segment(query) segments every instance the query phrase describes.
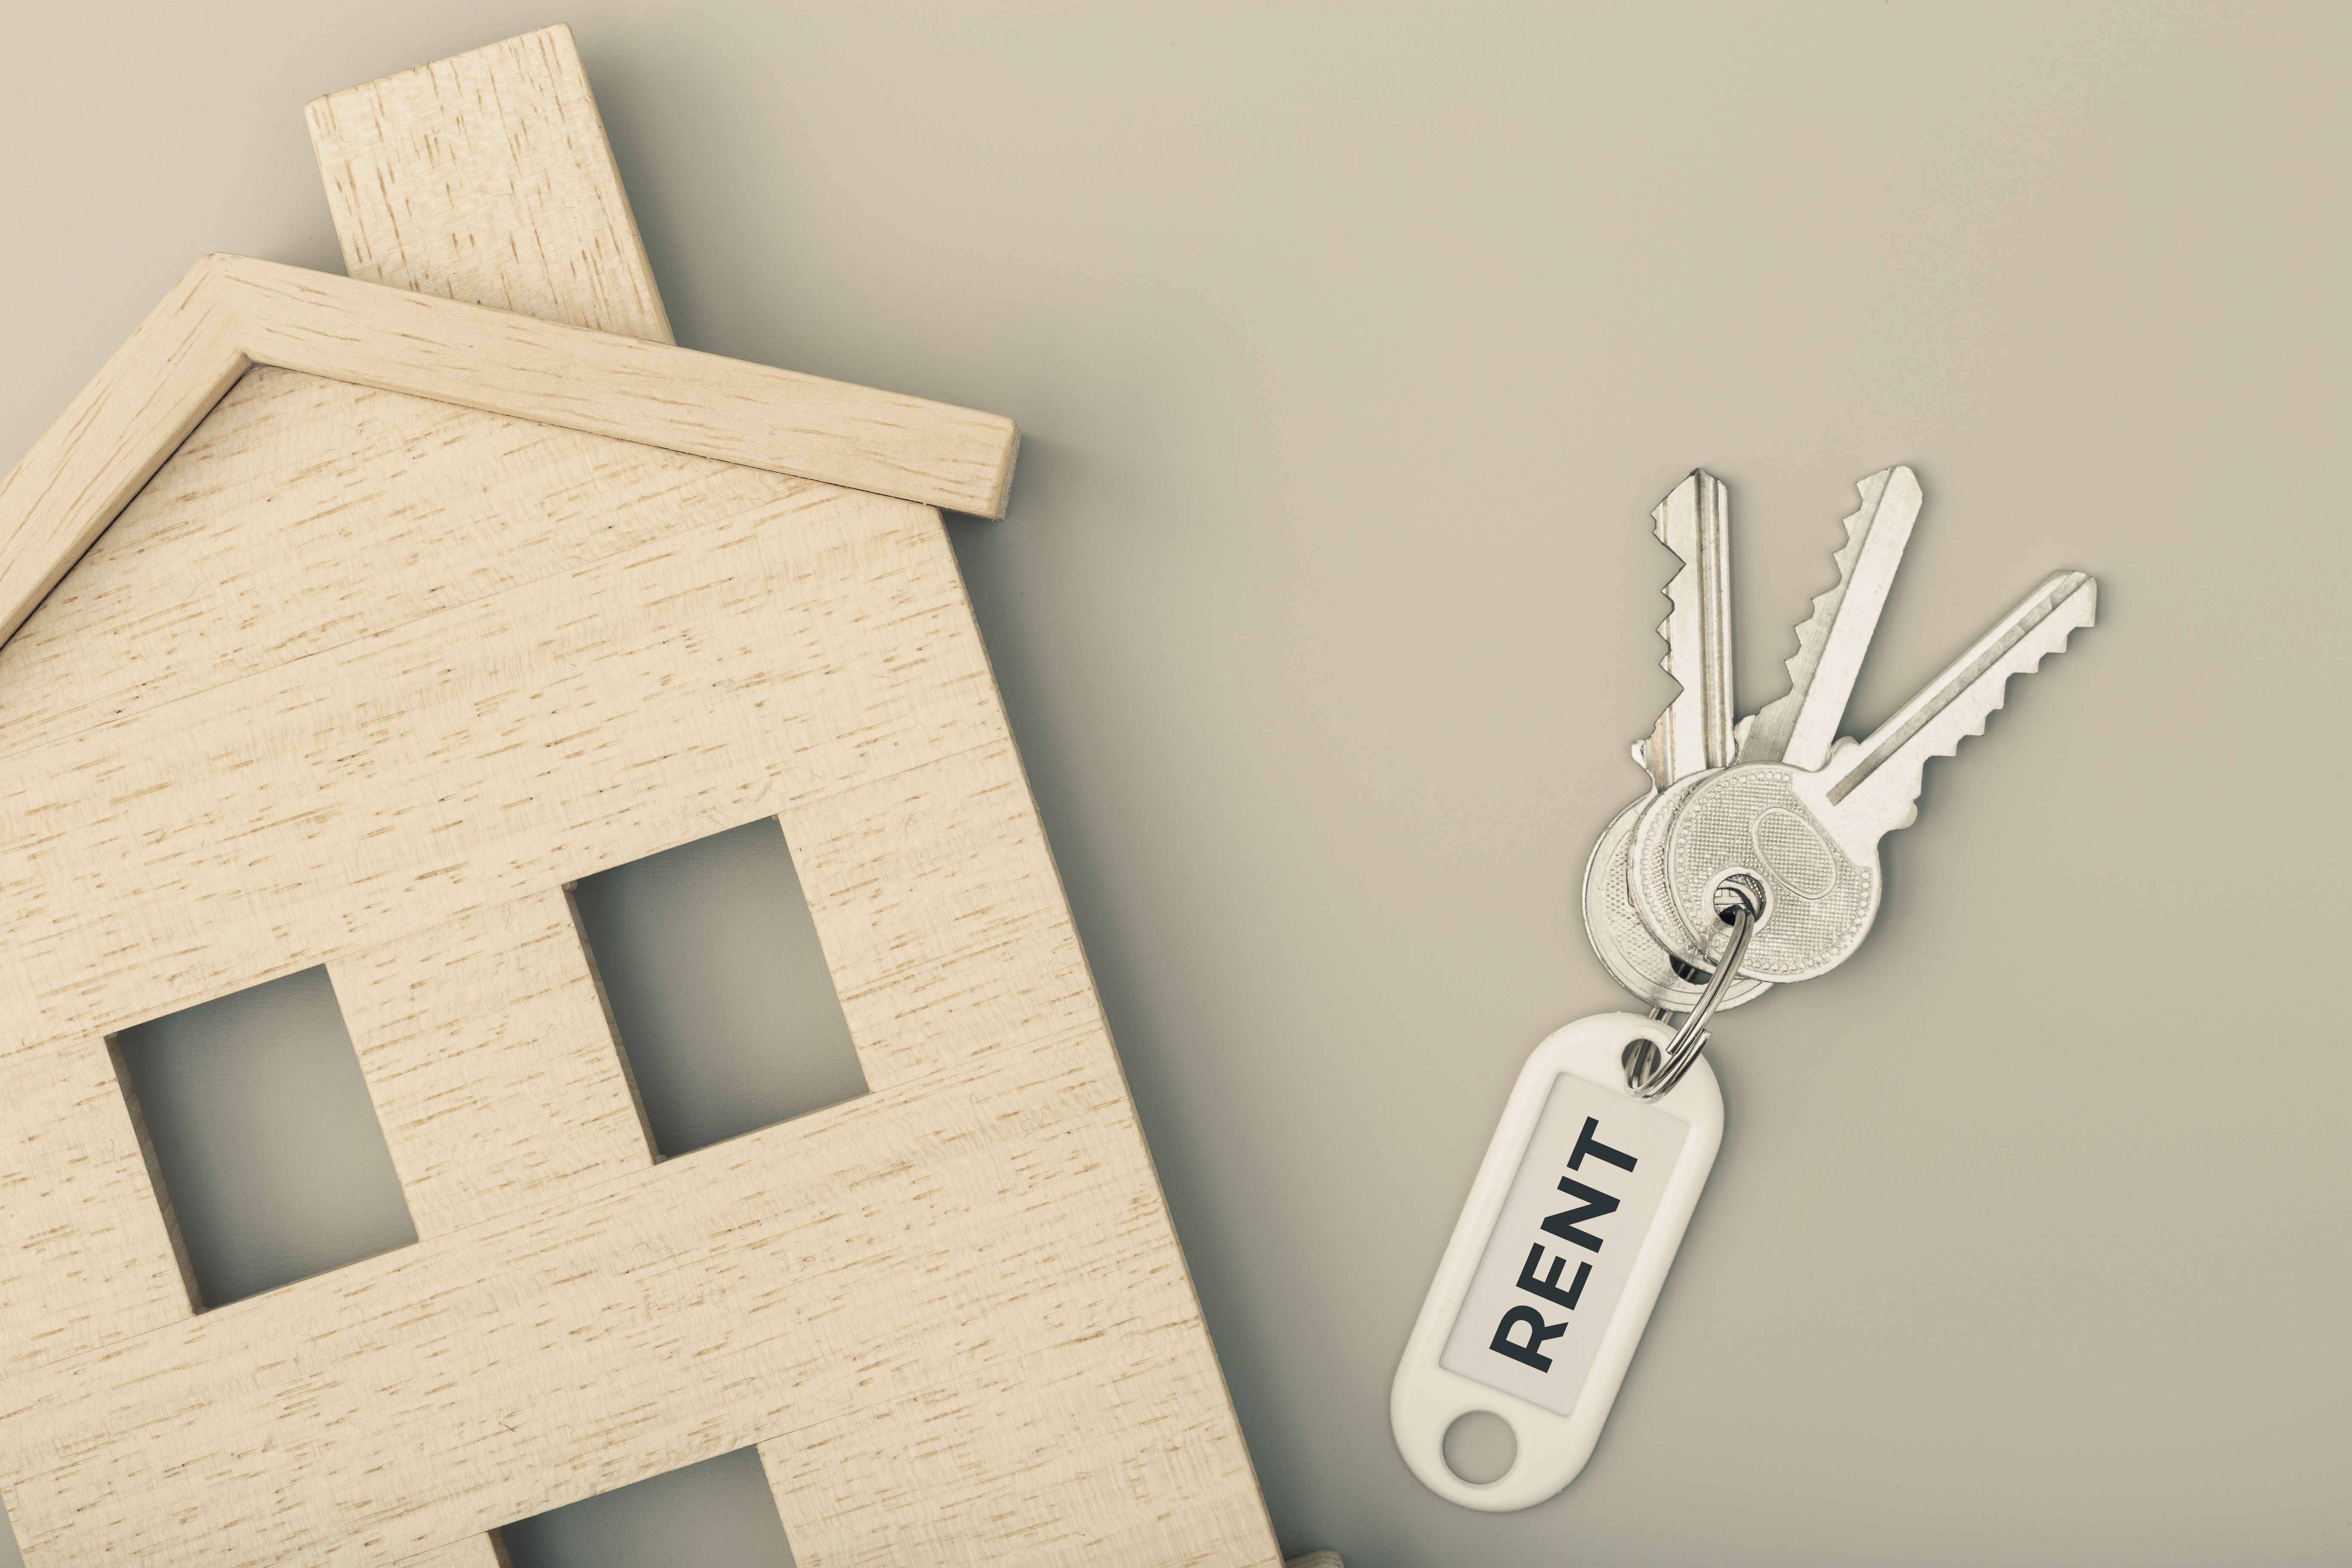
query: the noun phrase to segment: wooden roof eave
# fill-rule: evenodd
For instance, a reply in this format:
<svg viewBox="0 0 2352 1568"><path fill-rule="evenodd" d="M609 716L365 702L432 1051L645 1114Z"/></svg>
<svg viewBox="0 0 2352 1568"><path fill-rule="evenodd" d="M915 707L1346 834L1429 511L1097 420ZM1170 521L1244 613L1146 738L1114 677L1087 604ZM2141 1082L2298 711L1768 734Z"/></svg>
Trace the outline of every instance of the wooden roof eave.
<svg viewBox="0 0 2352 1568"><path fill-rule="evenodd" d="M0 642L5 642L248 367L271 365L982 516L1003 515L1019 434L1005 417L257 259L215 254L197 262L0 483Z"/></svg>

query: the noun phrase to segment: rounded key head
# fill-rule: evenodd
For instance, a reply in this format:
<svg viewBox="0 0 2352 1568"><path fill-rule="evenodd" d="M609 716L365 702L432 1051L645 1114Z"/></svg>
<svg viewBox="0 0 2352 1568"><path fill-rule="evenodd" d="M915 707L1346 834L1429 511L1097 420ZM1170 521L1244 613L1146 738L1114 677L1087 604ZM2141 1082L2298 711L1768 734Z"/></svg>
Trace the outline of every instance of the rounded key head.
<svg viewBox="0 0 2352 1568"><path fill-rule="evenodd" d="M1628 837L1628 881L1632 908L1653 942L1684 962L1704 967L1704 946L1677 913L1670 892L1665 864L1667 829L1697 784L1719 769L1687 776L1642 802Z"/></svg>
<svg viewBox="0 0 2352 1568"><path fill-rule="evenodd" d="M1605 830L1588 863L1582 892L1583 914L1591 945L1613 979L1641 1000L1676 1014L1688 1012L1709 975L1702 969L1688 969L1692 980L1675 969L1676 960L1655 942L1633 910L1628 886L1628 855L1634 826L1650 797L1643 797L1618 815ZM1718 1007L1735 1007L1768 989L1764 983L1740 977L1730 985Z"/></svg>
<svg viewBox="0 0 2352 1568"><path fill-rule="evenodd" d="M1665 884L1677 918L1696 930L1715 921L1730 889L1761 893L1764 907L1739 970L1746 978L1782 983L1813 977L1837 965L1857 947L1874 919L1883 883L1874 849L1866 865L1855 860L1832 838L1794 787L1798 772L1777 763L1738 765L1707 776L1685 798L1667 832L1664 857Z"/></svg>

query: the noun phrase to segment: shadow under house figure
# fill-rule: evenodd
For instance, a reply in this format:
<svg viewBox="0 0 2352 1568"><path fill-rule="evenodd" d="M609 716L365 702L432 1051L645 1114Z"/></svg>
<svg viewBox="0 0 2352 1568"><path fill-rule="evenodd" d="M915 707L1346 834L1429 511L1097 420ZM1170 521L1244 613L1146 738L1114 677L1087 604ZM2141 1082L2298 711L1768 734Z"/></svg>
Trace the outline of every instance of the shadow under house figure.
<svg viewBox="0 0 2352 1568"><path fill-rule="evenodd" d="M0 1105L0 1490L30 1568L104 1563L493 1565L501 1524L754 1444L800 1563L1271 1566L1279 1556L936 510L1002 513L1015 440L1009 420L674 348L568 32L557 27L318 100L310 119L352 280L228 257L199 262L0 487L0 873L5 879ZM208 1310L195 1297L107 1042L121 1030L318 964L328 971L415 1225L413 1245ZM870 1093L668 1161L651 1149L565 891L604 868L768 816L782 822Z"/></svg>

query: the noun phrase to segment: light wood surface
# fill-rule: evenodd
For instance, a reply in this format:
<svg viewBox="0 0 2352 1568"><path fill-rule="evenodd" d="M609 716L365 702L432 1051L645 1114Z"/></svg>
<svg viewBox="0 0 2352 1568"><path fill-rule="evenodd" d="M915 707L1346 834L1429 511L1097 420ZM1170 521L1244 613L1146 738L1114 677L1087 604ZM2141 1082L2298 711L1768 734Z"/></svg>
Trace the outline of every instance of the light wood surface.
<svg viewBox="0 0 2352 1568"><path fill-rule="evenodd" d="M12 635L100 533L248 366L209 261L197 264L149 315L28 452L0 480L0 639Z"/></svg>
<svg viewBox="0 0 2352 1568"><path fill-rule="evenodd" d="M652 1147L569 902L560 889L467 910L449 921L336 965L331 975L418 1236L432 1236L651 1164Z"/></svg>
<svg viewBox="0 0 2352 1568"><path fill-rule="evenodd" d="M409 1560L407 1568L512 1568L496 1535L485 1533L458 1541ZM1336 1568L1336 1564L1315 1563L1312 1568Z"/></svg>
<svg viewBox="0 0 2352 1568"><path fill-rule="evenodd" d="M757 1440L793 1456L780 1503L808 1563L1271 1563L1273 1544L936 513L907 503L757 473L751 496L670 454L564 434L573 468L550 493L601 490L606 505L463 514L478 547L521 551L507 582L457 552L368 626L306 641L318 605L365 598L422 553L404 522L479 493L500 458L495 416L255 373L0 657L0 710L34 707L58 658L138 662L153 624L236 618L236 658L184 657L151 701L89 699L0 760L11 899L0 931L16 981L1 996L0 1136L19 1151L5 1201L27 1244L0 1255L8 1501L34 1568L116 1551L176 1562L387 1562ZM321 961L330 967L419 1226L415 1247L193 1316L103 1044L121 1026ZM768 814L782 817L873 1094L658 1165L645 1147L562 909L568 881ZM345 457L341 509L309 515L349 542L312 561L282 548L302 517L238 498L298 492L338 422L257 416L268 403L314 410L342 397L409 433ZM658 514L650 541L615 540L611 517ZM183 1532L184 1520L266 1521L253 1531ZM234 618L206 601L246 591Z"/></svg>
<svg viewBox="0 0 2352 1568"><path fill-rule="evenodd" d="M552 426L986 515L1003 512L1018 433L1005 418L467 304L242 258L210 257L196 265L0 484L0 637L14 631L171 452L250 366L273 365Z"/></svg>
<svg viewBox="0 0 2352 1568"><path fill-rule="evenodd" d="M674 341L571 30L559 25L314 100L306 109L311 137L350 277L658 342Z"/></svg>
<svg viewBox="0 0 2352 1568"><path fill-rule="evenodd" d="M0 653L0 1194L20 1242L0 1252L0 1477L30 1568L96 1560L490 1568L501 1524L755 1443L803 1567L1003 1563L1271 1567L1278 1554L936 510L749 461L737 446L836 440L881 394L828 403L831 430L766 432L754 405L799 414L797 377L383 288L218 258L198 268L0 492L0 586L37 607ZM327 965L417 1228L415 1245L210 1311L194 1310L106 1041L121 1027L318 963ZM766 816L782 820L871 1093L670 1161L656 1161L564 891L581 877ZM725 451L695 453L678 422L714 427L703 396L736 412ZM43 598L25 551L72 570Z"/></svg>
<svg viewBox="0 0 2352 1568"><path fill-rule="evenodd" d="M223 258L216 264L249 360L551 424L981 515L1002 515L1018 434L1002 416L634 339L537 321L509 312L243 258Z"/></svg>

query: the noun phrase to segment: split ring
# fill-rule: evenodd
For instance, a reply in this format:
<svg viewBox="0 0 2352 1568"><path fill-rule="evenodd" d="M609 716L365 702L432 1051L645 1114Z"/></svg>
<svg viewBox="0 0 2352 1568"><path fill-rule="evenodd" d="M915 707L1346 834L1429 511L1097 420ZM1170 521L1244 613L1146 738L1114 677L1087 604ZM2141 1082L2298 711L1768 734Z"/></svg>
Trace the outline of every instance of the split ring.
<svg viewBox="0 0 2352 1568"><path fill-rule="evenodd" d="M1727 912L1731 931L1726 952L1664 1052L1651 1040L1643 1037L1628 1044L1622 1057L1628 1089L1639 1100L1654 1100L1670 1092L1696 1062L1706 1044L1706 1026L1735 977L1756 925L1758 912L1736 884L1726 884L1734 900Z"/></svg>

